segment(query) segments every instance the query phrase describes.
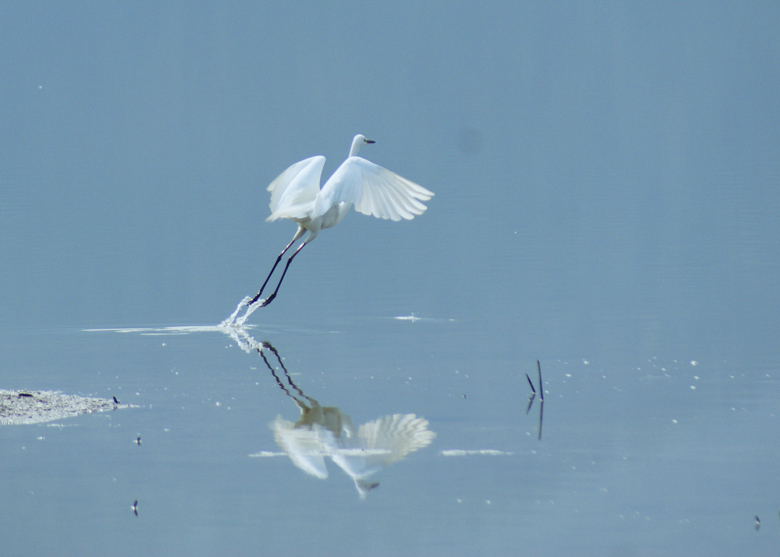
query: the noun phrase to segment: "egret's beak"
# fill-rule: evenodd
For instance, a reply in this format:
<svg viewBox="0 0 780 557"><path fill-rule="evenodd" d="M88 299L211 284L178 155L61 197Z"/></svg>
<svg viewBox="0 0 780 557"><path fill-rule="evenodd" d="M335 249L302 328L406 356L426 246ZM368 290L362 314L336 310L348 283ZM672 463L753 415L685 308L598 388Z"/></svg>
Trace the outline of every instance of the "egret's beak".
<svg viewBox="0 0 780 557"><path fill-rule="evenodd" d="M365 139L365 143L370 144L372 144L376 142L373 140Z"/></svg>

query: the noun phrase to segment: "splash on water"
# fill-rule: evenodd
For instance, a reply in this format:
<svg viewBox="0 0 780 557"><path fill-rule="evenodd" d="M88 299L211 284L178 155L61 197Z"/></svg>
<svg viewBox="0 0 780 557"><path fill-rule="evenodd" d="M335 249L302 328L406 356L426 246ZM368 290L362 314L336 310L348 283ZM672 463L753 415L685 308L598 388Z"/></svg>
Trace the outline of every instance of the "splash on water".
<svg viewBox="0 0 780 557"><path fill-rule="evenodd" d="M261 306L262 308L266 300L262 299L256 300L254 304L248 305L252 298L246 295L239 303L236 308L230 316L220 323L220 327L224 328L243 327L248 317ZM238 315L245 306L246 308L245 313L239 317Z"/></svg>

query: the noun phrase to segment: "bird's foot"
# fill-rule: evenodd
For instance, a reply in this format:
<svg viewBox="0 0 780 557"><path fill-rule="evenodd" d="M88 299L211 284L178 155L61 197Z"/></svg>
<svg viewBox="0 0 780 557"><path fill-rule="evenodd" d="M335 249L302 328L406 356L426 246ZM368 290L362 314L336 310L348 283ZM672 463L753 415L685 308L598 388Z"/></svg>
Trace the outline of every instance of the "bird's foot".
<svg viewBox="0 0 780 557"><path fill-rule="evenodd" d="M257 296L249 301L246 305L253 310L262 307L264 307L272 302L275 297L277 293L272 293L268 298L262 299Z"/></svg>

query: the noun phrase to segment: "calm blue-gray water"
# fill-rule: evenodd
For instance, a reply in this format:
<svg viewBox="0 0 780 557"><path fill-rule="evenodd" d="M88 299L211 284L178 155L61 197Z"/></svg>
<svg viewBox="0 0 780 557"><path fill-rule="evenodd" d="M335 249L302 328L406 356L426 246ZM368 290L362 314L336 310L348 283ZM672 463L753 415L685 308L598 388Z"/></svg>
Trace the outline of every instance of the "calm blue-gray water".
<svg viewBox="0 0 780 557"><path fill-rule="evenodd" d="M68 4L5 3L0 9L0 386L29 403L37 390L119 401L115 409L38 423L0 425L0 555L127 555L776 555L780 549L780 163L780 6L770 3L565 4L528 6L402 2L391 7L364 3L214 6L145 2ZM245 328L218 328L244 296L254 294L296 227L287 221L268 223L268 184L289 165L312 155L326 155L326 175L345 157L356 132L378 141L359 154L435 192L424 215L398 224L352 213L337 227L324 231L296 257L274 303L251 314Z"/></svg>

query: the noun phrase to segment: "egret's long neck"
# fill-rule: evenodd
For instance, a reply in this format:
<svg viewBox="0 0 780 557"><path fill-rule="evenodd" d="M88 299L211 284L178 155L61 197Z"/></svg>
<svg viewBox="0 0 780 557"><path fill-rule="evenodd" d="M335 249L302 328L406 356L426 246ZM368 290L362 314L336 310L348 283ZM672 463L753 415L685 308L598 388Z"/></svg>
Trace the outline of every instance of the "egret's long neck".
<svg viewBox="0 0 780 557"><path fill-rule="evenodd" d="M358 136L353 139L353 140L350 151L349 156L356 156L360 148L363 144L363 138L359 136Z"/></svg>

